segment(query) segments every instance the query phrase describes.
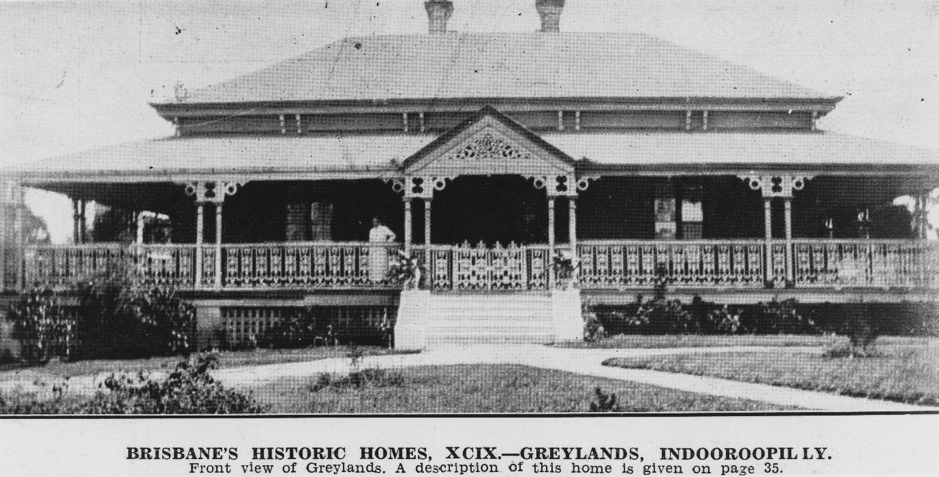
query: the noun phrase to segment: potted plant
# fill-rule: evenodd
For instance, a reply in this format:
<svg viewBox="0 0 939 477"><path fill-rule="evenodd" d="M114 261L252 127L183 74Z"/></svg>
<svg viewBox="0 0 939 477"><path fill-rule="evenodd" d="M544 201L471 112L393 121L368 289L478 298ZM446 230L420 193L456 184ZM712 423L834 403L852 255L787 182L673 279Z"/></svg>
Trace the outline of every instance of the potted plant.
<svg viewBox="0 0 939 477"><path fill-rule="evenodd" d="M406 290L413 290L420 289L423 268L418 259L409 256L399 249L388 272L388 278L396 283L401 283Z"/></svg>
<svg viewBox="0 0 939 477"><path fill-rule="evenodd" d="M568 251L561 251L554 254L552 263L555 275L561 288L566 290L575 286L576 282L575 271L579 266L579 262L572 252Z"/></svg>

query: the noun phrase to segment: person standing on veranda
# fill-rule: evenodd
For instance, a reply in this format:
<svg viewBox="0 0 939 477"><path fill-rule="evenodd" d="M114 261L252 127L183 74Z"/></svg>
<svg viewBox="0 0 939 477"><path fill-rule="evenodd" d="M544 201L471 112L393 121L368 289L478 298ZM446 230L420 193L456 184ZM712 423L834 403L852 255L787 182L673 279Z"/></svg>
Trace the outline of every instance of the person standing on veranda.
<svg viewBox="0 0 939 477"><path fill-rule="evenodd" d="M384 280L388 271L389 262L387 246L374 245L370 247L369 256L369 278L371 282L378 283ZM396 240L396 234L381 221L377 216L372 219L372 227L369 233L369 242L373 244L384 244Z"/></svg>

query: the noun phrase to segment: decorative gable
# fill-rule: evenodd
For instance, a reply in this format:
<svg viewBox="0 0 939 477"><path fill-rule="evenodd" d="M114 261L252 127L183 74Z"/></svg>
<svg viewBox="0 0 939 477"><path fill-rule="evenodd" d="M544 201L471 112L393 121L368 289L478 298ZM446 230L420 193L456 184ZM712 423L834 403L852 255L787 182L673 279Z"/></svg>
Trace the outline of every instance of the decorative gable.
<svg viewBox="0 0 939 477"><path fill-rule="evenodd" d="M404 175L409 176L436 177L452 178L463 175L499 175L516 174L528 177L541 177L574 174L574 160L509 118L490 107L482 109L469 119L443 135L404 162Z"/></svg>

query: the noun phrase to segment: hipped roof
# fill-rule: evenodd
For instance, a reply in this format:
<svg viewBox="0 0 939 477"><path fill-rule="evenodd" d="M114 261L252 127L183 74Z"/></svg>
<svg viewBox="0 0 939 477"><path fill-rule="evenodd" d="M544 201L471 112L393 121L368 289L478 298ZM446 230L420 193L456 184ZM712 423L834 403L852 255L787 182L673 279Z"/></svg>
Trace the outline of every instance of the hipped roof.
<svg viewBox="0 0 939 477"><path fill-rule="evenodd" d="M475 98L688 98L764 99L775 98L834 101L838 98L760 73L751 68L720 59L668 41L641 33L523 33L461 34L449 33L440 35L365 36L348 38L234 79L191 91L182 104L258 104L335 101L380 103L384 101ZM180 103L172 98L154 105L159 108Z"/></svg>

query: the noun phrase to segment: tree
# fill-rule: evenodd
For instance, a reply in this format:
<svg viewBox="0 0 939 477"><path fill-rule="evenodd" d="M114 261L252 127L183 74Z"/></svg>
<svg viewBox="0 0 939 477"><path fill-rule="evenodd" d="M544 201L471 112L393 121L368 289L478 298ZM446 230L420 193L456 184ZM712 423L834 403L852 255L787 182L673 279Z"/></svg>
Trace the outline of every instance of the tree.
<svg viewBox="0 0 939 477"><path fill-rule="evenodd" d="M51 237L48 231L47 225L43 219L33 213L29 207L24 205L23 209L24 241L26 245L46 245L51 244ZM15 236L13 230L13 225L15 220L17 209L17 204L3 204L4 210L3 218L4 216L9 224L3 224L6 231L4 236L11 246Z"/></svg>

